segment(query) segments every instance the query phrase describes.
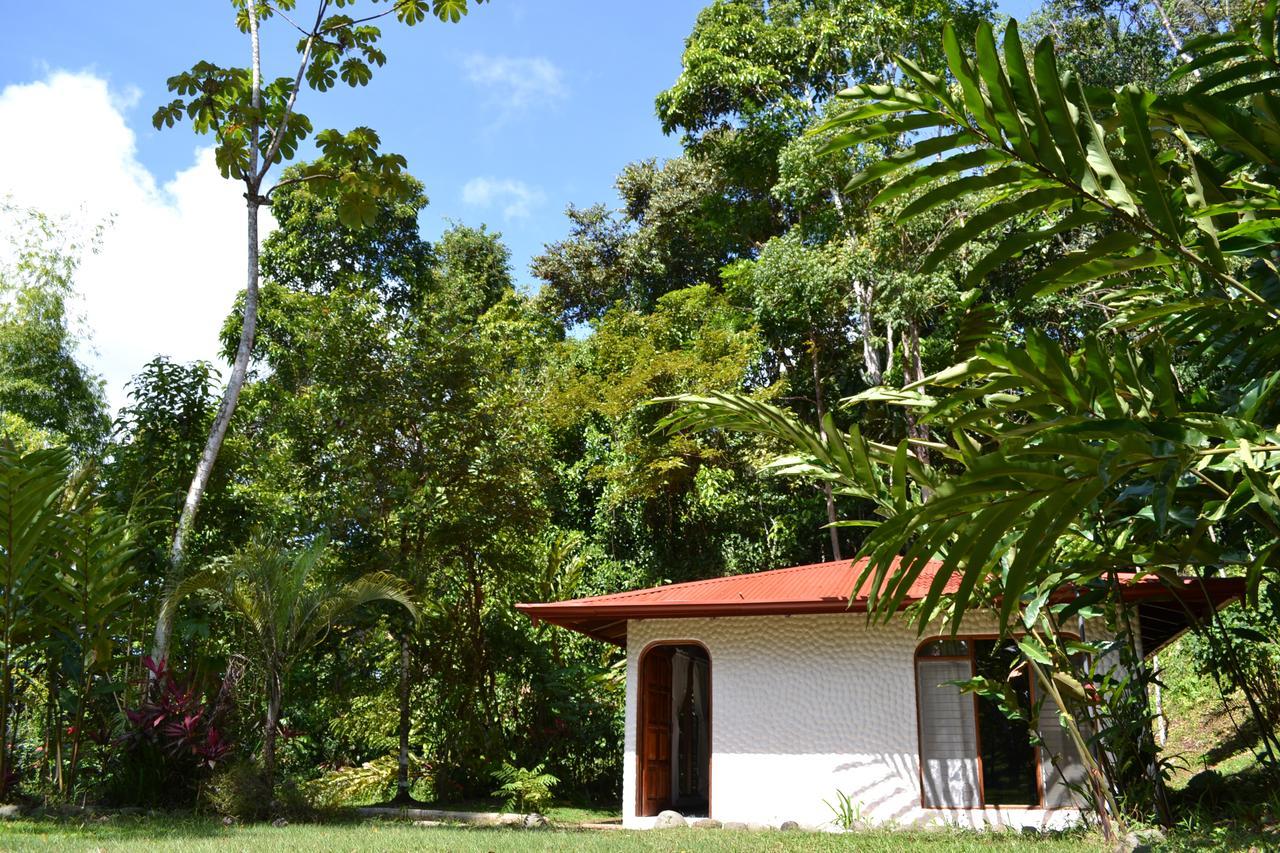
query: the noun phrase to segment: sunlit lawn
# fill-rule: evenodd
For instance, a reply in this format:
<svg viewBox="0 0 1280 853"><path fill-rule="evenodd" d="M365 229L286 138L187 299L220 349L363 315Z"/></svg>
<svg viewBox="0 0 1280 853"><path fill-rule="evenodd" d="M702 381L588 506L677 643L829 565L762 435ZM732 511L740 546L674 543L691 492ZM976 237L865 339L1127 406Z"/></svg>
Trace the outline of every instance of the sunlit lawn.
<svg viewBox="0 0 1280 853"><path fill-rule="evenodd" d="M26 819L0 824L0 850L98 851L125 850L221 851L230 850L277 851L292 853L317 850L544 851L574 850L589 851L864 851L870 853L920 850L936 853L1033 849L1045 853L1083 853L1104 848L1093 839L1076 836L1036 840L1014 834L939 832L877 831L840 836L794 832L747 832L716 830L676 830L641 832L555 828L535 830L446 827L421 827L401 822L360 822L321 824L292 824L283 828L264 824L225 827L214 819L117 817L105 820L63 821Z"/></svg>

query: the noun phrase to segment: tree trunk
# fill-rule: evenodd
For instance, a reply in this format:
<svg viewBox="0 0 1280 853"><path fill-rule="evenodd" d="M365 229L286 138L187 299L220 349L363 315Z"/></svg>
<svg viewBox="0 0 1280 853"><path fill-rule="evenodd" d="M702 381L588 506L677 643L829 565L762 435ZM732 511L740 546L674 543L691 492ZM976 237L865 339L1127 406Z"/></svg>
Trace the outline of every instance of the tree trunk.
<svg viewBox="0 0 1280 853"><path fill-rule="evenodd" d="M264 785L268 795L267 809L274 809L275 796L276 744L282 701L282 680L278 675L268 674L268 705L265 722L263 746L263 775Z"/></svg>
<svg viewBox="0 0 1280 853"><path fill-rule="evenodd" d="M412 796L409 775L410 723L410 643L407 631L400 636L401 652L400 661L399 708L399 746L397 776L397 791L392 802L396 804L410 804L416 802Z"/></svg>
<svg viewBox="0 0 1280 853"><path fill-rule="evenodd" d="M862 332L863 363L865 380L869 386L878 386L883 383L886 370L883 366L873 337L874 329L874 317L872 311L874 292L870 285L865 285L855 281L853 290L858 307L859 322ZM888 345L891 360L892 341L890 337Z"/></svg>
<svg viewBox="0 0 1280 853"><path fill-rule="evenodd" d="M904 385L909 385L924 378L920 348L918 323L913 319L907 325L904 337ZM908 408L907 412L908 436L919 441L926 441L930 438L928 428L919 423L917 418ZM930 454L926 447L915 445L913 450L918 459L927 466L930 461Z"/></svg>
<svg viewBox="0 0 1280 853"><path fill-rule="evenodd" d="M885 375L891 374L895 367L895 353L894 330L893 326L891 322L886 321L885 327L886 341L886 357L884 371Z"/></svg>
<svg viewBox="0 0 1280 853"><path fill-rule="evenodd" d="M1183 43L1176 33L1162 0L1154 0L1153 5L1158 12L1162 27L1175 54L1185 63L1191 62L1193 58L1184 49ZM1200 70L1196 69L1191 74L1198 80L1201 76Z"/></svg>
<svg viewBox="0 0 1280 853"><path fill-rule="evenodd" d="M171 545L169 575L169 583L176 583L183 574L187 542L245 381L256 331L259 277L259 210L263 202L260 193L262 176L258 174L259 156L257 144L260 129L255 121L250 132L250 165L246 179L247 235L246 293L243 307L241 336L224 396L190 485ZM255 109L261 108L260 52L256 4L250 3L246 6L250 29L252 60L251 68L252 102ZM163 613L158 617L153 640L152 657L157 662L168 659L173 623L173 613Z"/></svg>
<svg viewBox="0 0 1280 853"><path fill-rule="evenodd" d="M10 662L10 648L7 643L4 652L3 671L0 675L0 800L8 794L8 786L7 782L10 771L9 746L11 740L9 732L10 722L10 707L12 699L12 676Z"/></svg>
<svg viewBox="0 0 1280 853"><path fill-rule="evenodd" d="M825 433L825 413L824 400L821 385L822 380L819 363L819 348L816 329L811 327L811 339L810 346L816 408L819 426L819 430ZM831 484L824 481L823 486L832 552L832 560L842 560L838 529L835 525L838 520Z"/></svg>

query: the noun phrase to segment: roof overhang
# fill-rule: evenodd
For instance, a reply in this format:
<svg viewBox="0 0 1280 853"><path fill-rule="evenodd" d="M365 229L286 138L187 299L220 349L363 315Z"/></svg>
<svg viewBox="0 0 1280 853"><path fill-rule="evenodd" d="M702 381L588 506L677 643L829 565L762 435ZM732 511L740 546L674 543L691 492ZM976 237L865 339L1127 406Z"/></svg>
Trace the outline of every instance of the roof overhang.
<svg viewBox="0 0 1280 853"><path fill-rule="evenodd" d="M536 623L546 623L574 630L604 642L625 646L629 620L853 613L866 613L867 601L864 596L853 598L842 590L852 590L855 567L850 560L732 577L706 580L560 602L516 604L516 608ZM1150 656L1182 634L1190 626L1244 594L1243 578L1185 579L1176 587L1152 574L1123 580L1123 599L1137 605L1144 653ZM932 574L917 581L921 585L901 602L902 609L922 599L933 580ZM1066 590L1054 599L1067 600L1072 594ZM954 580L948 583L949 592L956 584Z"/></svg>
<svg viewBox="0 0 1280 853"><path fill-rule="evenodd" d="M702 602L625 605L621 606L575 607L569 602L538 604L517 604L516 609L530 617L535 624L543 622L571 629L617 645L625 645L627 620L634 619L677 618L711 618L749 616L848 613L866 612L865 602L850 603L847 598L807 602L782 601L772 602L708 603Z"/></svg>

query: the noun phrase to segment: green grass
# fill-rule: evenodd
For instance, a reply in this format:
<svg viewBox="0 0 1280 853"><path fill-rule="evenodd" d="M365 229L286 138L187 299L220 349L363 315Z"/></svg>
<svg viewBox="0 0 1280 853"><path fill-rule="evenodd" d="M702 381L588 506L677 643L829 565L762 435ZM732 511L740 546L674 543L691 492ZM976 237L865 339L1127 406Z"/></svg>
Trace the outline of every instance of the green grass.
<svg viewBox="0 0 1280 853"><path fill-rule="evenodd" d="M842 836L793 832L744 832L717 830L672 830L643 832L559 829L528 830L414 826L403 822L375 821L322 824L294 824L280 828L266 824L226 827L208 818L117 817L104 821L68 821L24 819L0 824L0 850L83 851L87 850L210 851L245 850L296 853L319 850L440 851L626 851L710 851L814 851L884 853L919 850L931 853L962 853L1028 849L1041 853L1087 853L1104 849L1093 838L1075 835L1037 840L1013 834L903 831L873 831Z"/></svg>
<svg viewBox="0 0 1280 853"><path fill-rule="evenodd" d="M544 814L550 820L557 823L578 823L616 820L621 818L621 810L562 803L545 809ZM501 800L490 798L465 800L432 802L424 804L419 808L448 811L493 812L508 812Z"/></svg>

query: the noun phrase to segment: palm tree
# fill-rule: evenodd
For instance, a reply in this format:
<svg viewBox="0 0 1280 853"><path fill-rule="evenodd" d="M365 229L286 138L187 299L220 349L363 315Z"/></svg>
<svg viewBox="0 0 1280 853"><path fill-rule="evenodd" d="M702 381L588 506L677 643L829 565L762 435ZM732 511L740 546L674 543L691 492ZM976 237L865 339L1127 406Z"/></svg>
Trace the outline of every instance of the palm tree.
<svg viewBox="0 0 1280 853"><path fill-rule="evenodd" d="M41 450L25 454L10 442L0 440L0 796L4 795L8 778L12 777L10 715L13 703L15 667L18 649L30 641L37 630L31 603L43 579L41 572L47 557L54 549L52 545L58 519L59 504L71 465L70 453L64 449Z"/></svg>
<svg viewBox="0 0 1280 853"><path fill-rule="evenodd" d="M165 600L164 609L172 615L183 598L196 591L206 591L219 599L242 625L256 662L264 672L267 690L267 705L263 735L263 778L268 791L274 794L276 738L288 675L297 663L325 638L331 628L362 607L378 600L398 603L417 619L419 610L405 582L385 572L372 572L337 588L315 582L313 574L327 547L327 540L320 539L304 549L291 551L266 542L254 541L231 557L219 561L177 585Z"/></svg>

